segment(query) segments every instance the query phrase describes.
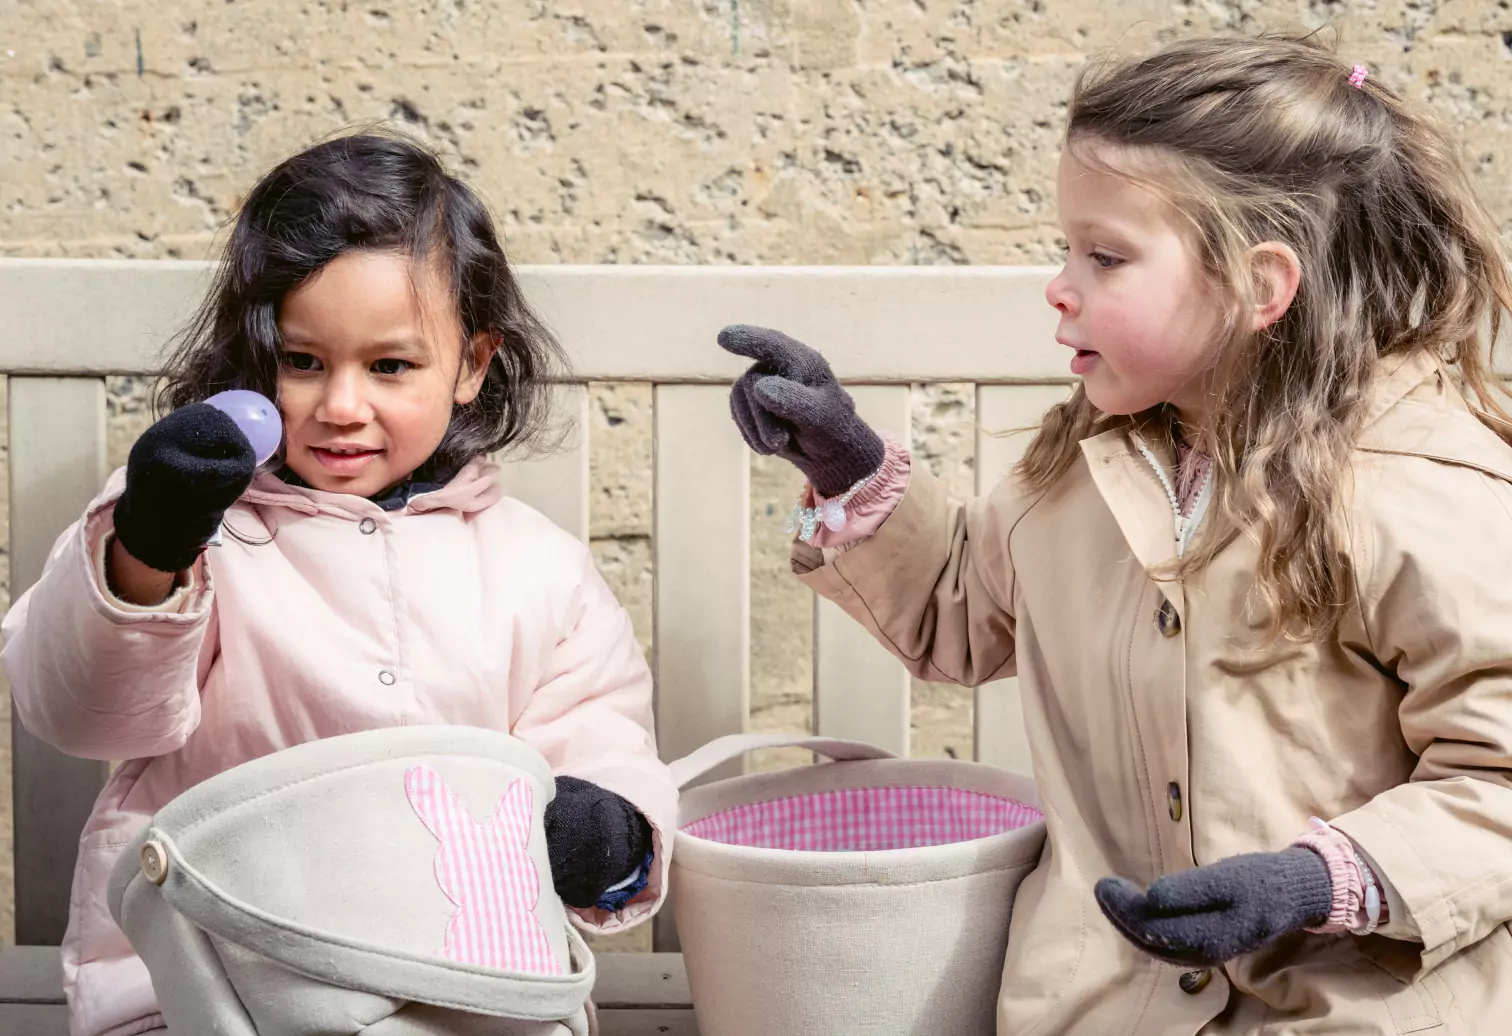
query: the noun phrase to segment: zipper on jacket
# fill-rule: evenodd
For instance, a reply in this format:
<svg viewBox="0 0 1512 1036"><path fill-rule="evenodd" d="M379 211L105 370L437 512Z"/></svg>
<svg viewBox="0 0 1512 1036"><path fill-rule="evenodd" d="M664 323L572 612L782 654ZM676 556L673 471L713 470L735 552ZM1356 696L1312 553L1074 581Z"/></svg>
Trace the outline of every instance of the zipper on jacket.
<svg viewBox="0 0 1512 1036"><path fill-rule="evenodd" d="M1210 502L1212 487L1212 469L1210 465L1189 514L1183 514L1175 487L1153 451L1141 436L1135 434L1133 438L1138 449L1155 474L1166 494L1173 514L1174 536L1178 557L1183 556L1193 534L1204 516Z"/></svg>

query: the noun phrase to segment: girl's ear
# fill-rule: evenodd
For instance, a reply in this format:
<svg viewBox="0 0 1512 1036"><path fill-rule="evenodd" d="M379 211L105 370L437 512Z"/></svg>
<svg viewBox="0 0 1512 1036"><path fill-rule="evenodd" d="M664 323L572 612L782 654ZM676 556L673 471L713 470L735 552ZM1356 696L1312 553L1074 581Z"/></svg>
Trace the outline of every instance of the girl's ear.
<svg viewBox="0 0 1512 1036"><path fill-rule="evenodd" d="M1272 241L1257 245L1250 250L1250 262L1255 289L1254 303L1250 324L1250 331L1259 332L1272 325L1284 315L1294 300L1300 283L1300 260L1292 248L1286 244Z"/></svg>
<svg viewBox="0 0 1512 1036"><path fill-rule="evenodd" d="M464 346L463 363L459 371L453 399L457 405L465 405L472 402L480 392L493 357L500 344L498 336L491 331L479 331Z"/></svg>

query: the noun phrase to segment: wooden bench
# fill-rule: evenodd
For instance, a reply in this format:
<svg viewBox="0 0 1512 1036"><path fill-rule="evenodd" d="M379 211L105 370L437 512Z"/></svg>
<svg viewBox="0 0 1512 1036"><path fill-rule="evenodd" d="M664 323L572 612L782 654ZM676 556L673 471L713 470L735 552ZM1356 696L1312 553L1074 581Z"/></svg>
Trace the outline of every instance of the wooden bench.
<svg viewBox="0 0 1512 1036"><path fill-rule="evenodd" d="M659 745L669 761L720 735L746 729L749 710L749 455L728 416L728 385L744 368L713 344L719 327L740 321L777 326L825 351L869 422L908 441L911 384L968 381L976 385L978 491L995 483L1021 452L1026 438L990 434L1029 425L1067 390L1066 356L1053 341L1054 314L1042 297L1050 271L1041 268L923 267L844 268L555 266L522 269L527 293L560 336L574 361L574 382L559 387L561 405L576 418L579 432L563 452L506 468L510 490L586 540L588 533L587 381L649 382L654 385L655 670ZM205 264L173 261L0 260L0 372L8 375L11 598L34 582L56 537L81 511L106 476L104 375L147 373L208 282ZM0 950L0 1032L10 1036L62 1036L67 1030L57 946L64 932L78 834L105 776L105 765L62 756L13 723L16 922L17 948ZM910 682L897 662L826 601L815 612L814 727L823 734L869 740L901 754L908 749ZM656 924L656 954L600 954L597 992L606 1036L697 1033L669 911ZM1013 681L978 689L975 716L977 758L1028 772Z"/></svg>

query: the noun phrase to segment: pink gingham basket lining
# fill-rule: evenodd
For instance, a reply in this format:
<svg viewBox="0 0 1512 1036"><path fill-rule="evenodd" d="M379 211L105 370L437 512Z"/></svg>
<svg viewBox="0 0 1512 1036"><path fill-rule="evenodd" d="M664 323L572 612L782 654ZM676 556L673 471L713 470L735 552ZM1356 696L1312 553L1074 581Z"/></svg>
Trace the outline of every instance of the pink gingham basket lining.
<svg viewBox="0 0 1512 1036"><path fill-rule="evenodd" d="M724 844L756 848L824 852L875 851L932 846L980 839L1024 827L1041 819L1042 812L1030 805L1000 796L949 787L909 786L901 787L871 787L811 793L748 804L716 812L685 825L682 830L692 836Z"/></svg>

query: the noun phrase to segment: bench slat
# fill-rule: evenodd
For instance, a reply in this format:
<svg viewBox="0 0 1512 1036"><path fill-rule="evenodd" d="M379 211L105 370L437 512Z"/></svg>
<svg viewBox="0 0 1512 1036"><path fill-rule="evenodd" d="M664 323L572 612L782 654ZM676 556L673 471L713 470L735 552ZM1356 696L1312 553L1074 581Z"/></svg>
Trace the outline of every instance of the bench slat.
<svg viewBox="0 0 1512 1036"><path fill-rule="evenodd" d="M658 742L664 759L675 760L717 737L746 729L749 706L749 454L729 414L727 386L663 385L655 391L655 656L657 683Z"/></svg>
<svg viewBox="0 0 1512 1036"><path fill-rule="evenodd" d="M62 1006L44 1005L10 1005L0 1002L0 1032L8 1036L68 1036L67 1008Z"/></svg>
<svg viewBox="0 0 1512 1036"><path fill-rule="evenodd" d="M667 1009L599 1010L601 1036L700 1036L692 1009ZM7 1005L0 1002L0 1032L7 1036L68 1036L67 1010L64 1006L41 1005Z"/></svg>
<svg viewBox="0 0 1512 1036"><path fill-rule="evenodd" d="M750 550L750 456L730 417L728 388L723 386L657 386L656 391L655 579L656 585L656 735L663 759L677 759L719 736L744 731L750 704Z"/></svg>
<svg viewBox="0 0 1512 1036"><path fill-rule="evenodd" d="M828 736L866 741L903 757L909 749L911 680L900 662L834 603L821 597L815 601L815 634L814 703L816 732ZM903 444L909 443L911 387L905 386L858 386L850 389L859 415L878 431L890 434Z"/></svg>
<svg viewBox="0 0 1512 1036"><path fill-rule="evenodd" d="M640 1009L649 1008L690 1009L692 1001L682 955L674 953L601 953L596 956L597 973L593 996L596 1003L603 1009Z"/></svg>
<svg viewBox="0 0 1512 1036"><path fill-rule="evenodd" d="M645 1010L614 1010L600 1011L601 1036L700 1036L693 1010L649 1009ZM48 1034L48 1036L61 1036L61 1034Z"/></svg>
<svg viewBox="0 0 1512 1036"><path fill-rule="evenodd" d="M596 956L597 977L594 992L595 1001L605 1008L689 1008L691 996L682 957L678 954L648 953L601 953ZM63 977L59 952L55 947L0 947L0 1004L64 1004Z"/></svg>
<svg viewBox="0 0 1512 1036"><path fill-rule="evenodd" d="M658 385L654 393L654 586L656 705L658 747L664 760L678 759L716 737L744 731L748 725L750 680L749 493L749 452L730 417L727 385ZM654 920L654 947L671 952L679 947L670 903ZM709 775L711 780L741 771L736 762Z"/></svg>
<svg viewBox="0 0 1512 1036"><path fill-rule="evenodd" d="M983 385L977 387L977 433L976 464L977 494L986 495L1011 472L1032 439L1032 432L1004 435L1009 430L1036 427L1046 409L1066 398L1069 387L1062 385L1028 386L1005 386ZM1022 716L1017 677L981 686L975 693L975 757L980 761L1030 775L1031 771L1029 749Z"/></svg>
<svg viewBox="0 0 1512 1036"><path fill-rule="evenodd" d="M502 480L507 492L539 511L558 525L586 542L589 536L589 458L587 441L588 395L585 385L561 385L555 390L554 419L571 425L570 435L559 450L545 456L503 464Z"/></svg>
<svg viewBox="0 0 1512 1036"><path fill-rule="evenodd" d="M30 946L0 948L0 1004L64 1004L63 981L60 953L56 947Z"/></svg>
<svg viewBox="0 0 1512 1036"><path fill-rule="evenodd" d="M578 380L730 383L749 365L715 346L718 330L733 320L752 320L782 329L821 350L846 382L1067 380L1064 348L1054 342L1057 312L1044 303L1044 289L1055 271L1046 267L763 267L552 264L517 268L523 293L569 348ZM164 344L202 297L211 270L207 263L164 260L0 259L0 370L55 374L145 373L157 367ZM100 334L100 314L108 314L110 333Z"/></svg>
<svg viewBox="0 0 1512 1036"><path fill-rule="evenodd" d="M102 379L9 378L10 510L11 591L13 600L37 580L58 535L80 515L107 475L105 390ZM70 888L79 835L107 774L105 763L68 758L30 734L13 711L12 728L16 941L21 944L58 945L66 929Z"/></svg>

